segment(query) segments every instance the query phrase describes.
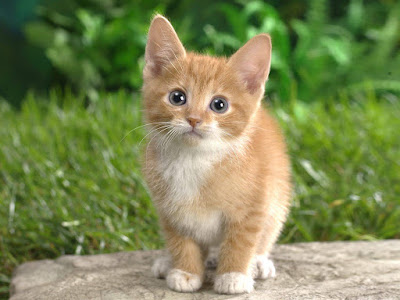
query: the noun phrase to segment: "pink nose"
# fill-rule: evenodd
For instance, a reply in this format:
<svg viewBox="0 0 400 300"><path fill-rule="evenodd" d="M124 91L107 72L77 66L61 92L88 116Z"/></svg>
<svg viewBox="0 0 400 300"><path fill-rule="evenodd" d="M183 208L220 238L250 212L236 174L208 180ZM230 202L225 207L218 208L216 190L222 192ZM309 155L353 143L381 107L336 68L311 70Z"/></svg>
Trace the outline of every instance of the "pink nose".
<svg viewBox="0 0 400 300"><path fill-rule="evenodd" d="M187 117L186 119L190 125L194 128L202 123L202 120L200 118L196 117Z"/></svg>

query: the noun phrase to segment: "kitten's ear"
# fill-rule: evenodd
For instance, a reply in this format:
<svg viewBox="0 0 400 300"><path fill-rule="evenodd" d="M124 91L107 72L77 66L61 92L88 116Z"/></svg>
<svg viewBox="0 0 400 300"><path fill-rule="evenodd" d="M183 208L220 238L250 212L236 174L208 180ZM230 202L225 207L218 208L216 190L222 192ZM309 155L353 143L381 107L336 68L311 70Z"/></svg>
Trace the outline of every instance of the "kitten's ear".
<svg viewBox="0 0 400 300"><path fill-rule="evenodd" d="M145 53L145 64L144 75L156 76L160 74L163 67L179 57L187 55L186 54L185 50L176 33L172 25L167 19L160 15L156 15L153 19L149 30L147 43Z"/></svg>
<svg viewBox="0 0 400 300"><path fill-rule="evenodd" d="M245 83L248 90L252 94L258 91L264 91L264 86L269 74L271 58L271 40L269 35L265 34L259 34L251 39L243 46L229 59L229 63L231 66L238 74L241 79Z"/></svg>

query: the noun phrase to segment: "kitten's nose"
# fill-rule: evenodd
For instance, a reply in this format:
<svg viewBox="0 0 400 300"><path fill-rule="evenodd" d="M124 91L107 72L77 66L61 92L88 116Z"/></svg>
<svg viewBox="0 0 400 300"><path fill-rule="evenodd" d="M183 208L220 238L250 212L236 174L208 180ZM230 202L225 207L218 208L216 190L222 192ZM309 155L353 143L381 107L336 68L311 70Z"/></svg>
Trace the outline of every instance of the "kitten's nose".
<svg viewBox="0 0 400 300"><path fill-rule="evenodd" d="M186 119L190 125L194 128L202 123L202 121L199 117L195 116L189 116L191 117L187 117Z"/></svg>

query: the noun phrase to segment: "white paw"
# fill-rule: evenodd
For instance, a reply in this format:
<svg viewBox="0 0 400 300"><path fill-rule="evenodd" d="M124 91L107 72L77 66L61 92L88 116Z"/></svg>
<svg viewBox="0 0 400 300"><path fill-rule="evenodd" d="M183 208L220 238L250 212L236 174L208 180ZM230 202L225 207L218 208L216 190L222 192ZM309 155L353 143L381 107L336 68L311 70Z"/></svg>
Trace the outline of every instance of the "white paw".
<svg viewBox="0 0 400 300"><path fill-rule="evenodd" d="M216 276L214 284L214 289L217 293L224 294L230 294L249 293L253 291L254 287L253 288L254 283L253 279L249 276L245 274L237 272L232 272L230 273L226 273Z"/></svg>
<svg viewBox="0 0 400 300"><path fill-rule="evenodd" d="M200 276L186 272L182 270L178 269L172 269L168 274L166 278L167 284L169 288L175 291L180 292L192 292L196 291L201 287L202 283Z"/></svg>
<svg viewBox="0 0 400 300"><path fill-rule="evenodd" d="M153 275L157 278L165 278L172 267L172 262L170 258L171 257L165 256L163 257L161 257L155 260L154 264L153 262L152 271Z"/></svg>
<svg viewBox="0 0 400 300"><path fill-rule="evenodd" d="M252 277L256 279L265 279L269 277L275 277L276 275L276 271L273 262L269 259L267 255L257 255L254 259L252 265Z"/></svg>

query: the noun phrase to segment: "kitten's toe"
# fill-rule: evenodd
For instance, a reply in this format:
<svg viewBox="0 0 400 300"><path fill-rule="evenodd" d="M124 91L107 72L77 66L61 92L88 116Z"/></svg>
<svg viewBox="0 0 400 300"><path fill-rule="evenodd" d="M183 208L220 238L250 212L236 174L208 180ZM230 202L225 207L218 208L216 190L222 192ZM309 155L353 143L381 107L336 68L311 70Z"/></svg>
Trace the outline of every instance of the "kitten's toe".
<svg viewBox="0 0 400 300"><path fill-rule="evenodd" d="M192 292L196 291L201 288L202 282L201 277L195 274L189 273L179 269L172 269L168 274L166 279L168 287L173 290L179 292Z"/></svg>
<svg viewBox="0 0 400 300"><path fill-rule="evenodd" d="M249 276L245 274L237 272L232 272L230 273L226 273L216 276L214 284L214 289L217 293L224 294L230 294L249 293L254 290L254 283L253 279Z"/></svg>
<svg viewBox="0 0 400 300"><path fill-rule="evenodd" d="M273 262L269 259L267 255L257 255L254 260L253 262L252 271L252 275L254 279L265 279L269 277L275 277L276 275L276 271Z"/></svg>
<svg viewBox="0 0 400 300"><path fill-rule="evenodd" d="M161 257L155 260L154 264L153 262L152 271L153 275L157 278L165 278L172 267L172 262L170 258L171 257L165 256L163 257Z"/></svg>

